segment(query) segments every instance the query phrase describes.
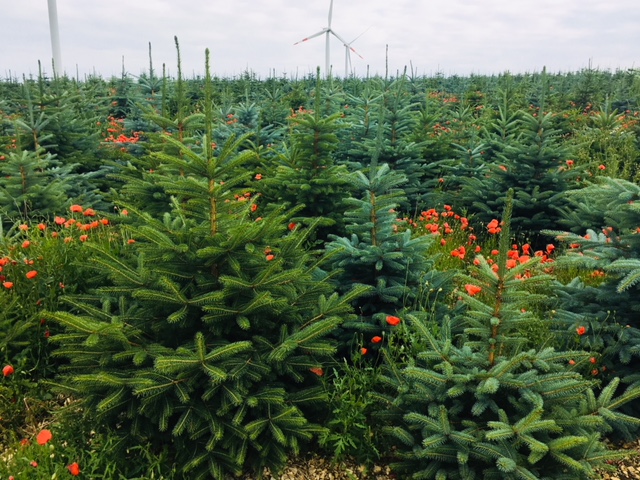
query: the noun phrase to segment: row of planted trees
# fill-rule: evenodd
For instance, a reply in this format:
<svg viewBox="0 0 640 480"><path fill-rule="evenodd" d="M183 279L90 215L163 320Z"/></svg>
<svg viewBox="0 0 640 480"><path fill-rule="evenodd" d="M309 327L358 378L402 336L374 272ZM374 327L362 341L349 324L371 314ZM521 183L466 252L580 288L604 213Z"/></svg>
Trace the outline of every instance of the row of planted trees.
<svg viewBox="0 0 640 480"><path fill-rule="evenodd" d="M0 201L3 211L0 353L7 366L0 392L7 475L46 475L73 465L90 476L221 478L246 472L279 471L292 455L309 453L318 442L330 456L389 461L402 478L589 478L594 468L623 454L606 449L605 438L637 437L639 388L632 363L638 354L636 283L640 277L636 172L638 79L634 71L616 77L616 101L630 108L623 113L611 109L611 99L595 114L583 98L570 96L602 74L451 79L452 91L423 86L444 84L446 79L350 79L345 81L257 82L249 77L226 83L207 76L191 81L155 78L152 68L135 86L124 75L107 95L88 95L108 85L94 78L85 84L64 79L4 85L7 92L40 88L36 96L7 97ZM68 157L49 126L64 124L77 101L86 132ZM25 424L37 429L42 418L52 422L53 440L29 446ZM34 467L35 457L54 444L57 456ZM47 417L55 400L68 405ZM88 103L64 98L82 92ZM262 98L252 102L255 89L265 87Z"/></svg>

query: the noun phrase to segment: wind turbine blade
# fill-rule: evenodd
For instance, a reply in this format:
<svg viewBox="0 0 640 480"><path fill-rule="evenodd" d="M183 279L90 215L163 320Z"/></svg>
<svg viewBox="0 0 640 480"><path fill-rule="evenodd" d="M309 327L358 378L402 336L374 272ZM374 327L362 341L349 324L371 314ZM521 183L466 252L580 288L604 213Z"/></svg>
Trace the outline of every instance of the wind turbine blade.
<svg viewBox="0 0 640 480"><path fill-rule="evenodd" d="M328 25L327 29L331 29L332 19L333 1L334 0L331 0L330 5L328 17Z"/></svg>
<svg viewBox="0 0 640 480"><path fill-rule="evenodd" d="M364 59L353 47L352 48L350 44L354 42L348 43L339 35L333 30L330 30L331 34L333 34L337 39L341 41L347 50L346 54L350 57L349 50L357 55L362 59Z"/></svg>
<svg viewBox="0 0 640 480"><path fill-rule="evenodd" d="M314 34L299 41L293 44L296 45L305 42L311 39L322 35L328 32L328 29L324 28L326 29L321 30L321 31Z"/></svg>
<svg viewBox="0 0 640 480"><path fill-rule="evenodd" d="M347 48L354 53L359 57L364 60L364 57L357 52L354 48L348 45L346 45Z"/></svg>
<svg viewBox="0 0 640 480"><path fill-rule="evenodd" d="M368 28L356 37L348 44L349 46L356 41L368 31L372 28L370 27L368 27Z"/></svg>
<svg viewBox="0 0 640 480"><path fill-rule="evenodd" d="M329 32L336 37L339 41L343 43L344 46L348 46L347 42L339 35L333 30L330 30L329 28Z"/></svg>

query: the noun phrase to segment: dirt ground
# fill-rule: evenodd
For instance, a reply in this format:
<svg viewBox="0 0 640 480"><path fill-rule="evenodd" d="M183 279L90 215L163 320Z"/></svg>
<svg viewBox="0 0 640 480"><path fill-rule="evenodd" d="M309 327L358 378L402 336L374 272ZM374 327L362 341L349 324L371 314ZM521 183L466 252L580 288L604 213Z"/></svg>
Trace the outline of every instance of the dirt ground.
<svg viewBox="0 0 640 480"><path fill-rule="evenodd" d="M378 465L368 469L353 463L345 462L337 464L332 463L330 459L315 456L308 459L298 459L291 462L283 473L277 477L267 472L263 480L399 480L399 476L393 475L388 466ZM629 451L629 457L622 461L616 462L599 471L594 480L640 480L640 440L624 444L622 448ZM251 476L246 476L241 480L256 480Z"/></svg>

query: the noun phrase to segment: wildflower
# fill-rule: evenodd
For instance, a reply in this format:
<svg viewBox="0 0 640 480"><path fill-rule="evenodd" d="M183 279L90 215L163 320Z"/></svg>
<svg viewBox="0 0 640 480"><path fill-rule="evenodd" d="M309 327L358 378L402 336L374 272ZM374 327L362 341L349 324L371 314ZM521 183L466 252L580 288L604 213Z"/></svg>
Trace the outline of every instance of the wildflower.
<svg viewBox="0 0 640 480"><path fill-rule="evenodd" d="M96 215L96 214L95 210L89 208L85 210L83 214L84 216L88 216L92 217Z"/></svg>
<svg viewBox="0 0 640 480"><path fill-rule="evenodd" d="M3 281L3 287L7 289L12 289L14 285L14 283L9 281L5 281L4 283Z"/></svg>
<svg viewBox="0 0 640 480"><path fill-rule="evenodd" d="M129 213L127 209L123 209L121 212L122 215L124 216L128 216Z"/></svg>
<svg viewBox="0 0 640 480"><path fill-rule="evenodd" d="M291 231L295 230L297 226L297 223L292 222L288 225L288 229Z"/></svg>
<svg viewBox="0 0 640 480"><path fill-rule="evenodd" d="M77 462L74 462L67 467L72 476L76 476L80 475L80 468Z"/></svg>
<svg viewBox="0 0 640 480"><path fill-rule="evenodd" d="M261 180L262 178L262 174L259 174L259 173L255 175L255 179L257 180Z"/></svg>
<svg viewBox="0 0 640 480"><path fill-rule="evenodd" d="M73 205L71 205L70 210L72 213L82 213L84 209L83 208L82 206L75 204Z"/></svg>
<svg viewBox="0 0 640 480"><path fill-rule="evenodd" d="M86 242L88 239L88 235L84 234L79 237L79 240L82 242Z"/></svg>
<svg viewBox="0 0 640 480"><path fill-rule="evenodd" d="M566 163L569 168L570 168L574 165L574 161L572 160L567 160Z"/></svg>
<svg viewBox="0 0 640 480"><path fill-rule="evenodd" d="M591 357L590 359L590 363L595 364L597 363L597 359L595 357Z"/></svg>
<svg viewBox="0 0 640 480"><path fill-rule="evenodd" d="M267 261L271 261L276 257L272 254L267 254L269 255L265 255L267 256L265 257Z"/></svg>
<svg viewBox="0 0 640 480"><path fill-rule="evenodd" d="M597 368L595 370L594 368L591 372L592 375L594 376L598 375L599 371Z"/></svg>
<svg viewBox="0 0 640 480"><path fill-rule="evenodd" d="M51 431L47 429L42 429L37 436L37 443L40 445L46 445L53 437Z"/></svg>
<svg viewBox="0 0 640 480"><path fill-rule="evenodd" d="M401 319L399 317L395 316L388 315L386 318L387 325L388 324L392 326L396 326L400 324L401 323Z"/></svg>
<svg viewBox="0 0 640 480"><path fill-rule="evenodd" d="M30 461L30 465L35 468L37 468L38 467L38 463L36 461L32 461L31 463Z"/></svg>
<svg viewBox="0 0 640 480"><path fill-rule="evenodd" d="M500 233L501 229L499 226L499 223L497 219L492 219L487 226L488 233L493 235L494 234Z"/></svg>
<svg viewBox="0 0 640 480"><path fill-rule="evenodd" d="M20 441L21 446L25 447L28 446L29 446L30 442L28 439L24 438Z"/></svg>
<svg viewBox="0 0 640 480"><path fill-rule="evenodd" d="M13 366L11 365L5 365L3 369L3 375L4 377L8 377L12 375L15 371Z"/></svg>
<svg viewBox="0 0 640 480"><path fill-rule="evenodd" d="M360 352L362 355L366 355L368 353L368 349L366 348L361 348Z"/></svg>
<svg viewBox="0 0 640 480"><path fill-rule="evenodd" d="M40 222L37 226L40 231L43 231L47 229L45 228L47 228L45 224L41 223Z"/></svg>
<svg viewBox="0 0 640 480"><path fill-rule="evenodd" d="M27 231L29 228L29 226L25 224L21 224L19 227L20 230L23 231Z"/></svg>
<svg viewBox="0 0 640 480"><path fill-rule="evenodd" d="M491 255L495 256L499 255L499 251L497 249L493 249L491 252Z"/></svg>
<svg viewBox="0 0 640 480"><path fill-rule="evenodd" d="M30 279L34 279L38 274L39 273L35 270L32 270L26 273L26 278Z"/></svg>
<svg viewBox="0 0 640 480"><path fill-rule="evenodd" d="M552 244L548 244L546 247L547 254L549 254L549 255L555 250L555 246Z"/></svg>
<svg viewBox="0 0 640 480"><path fill-rule="evenodd" d="M575 360L571 359L570 359L568 363L570 364L568 365L572 365L572 366L576 364Z"/></svg>
<svg viewBox="0 0 640 480"><path fill-rule="evenodd" d="M251 211L254 212L258 209L258 205L254 203L254 204L251 205Z"/></svg>
<svg viewBox="0 0 640 480"><path fill-rule="evenodd" d="M322 376L324 375L324 371L323 368L319 367L312 367L314 368L310 368L310 371L316 375L318 376Z"/></svg>
<svg viewBox="0 0 640 480"><path fill-rule="evenodd" d="M374 336L371 340L371 342L376 344L381 342L382 341L382 337L378 336Z"/></svg>
<svg viewBox="0 0 640 480"><path fill-rule="evenodd" d="M598 170L604 171L606 169L605 165L601 164L600 164L598 168L600 169Z"/></svg>
<svg viewBox="0 0 640 480"><path fill-rule="evenodd" d="M136 240L134 239L128 239L127 242L127 244L131 245L132 244L136 243Z"/></svg>
<svg viewBox="0 0 640 480"><path fill-rule="evenodd" d="M465 288L467 292L470 296L474 296L481 292L482 288L478 286L471 284L467 284L466 283Z"/></svg>
<svg viewBox="0 0 640 480"><path fill-rule="evenodd" d="M577 335L578 334L580 336L584 335L586 332L586 327L582 326L580 326L576 328Z"/></svg>

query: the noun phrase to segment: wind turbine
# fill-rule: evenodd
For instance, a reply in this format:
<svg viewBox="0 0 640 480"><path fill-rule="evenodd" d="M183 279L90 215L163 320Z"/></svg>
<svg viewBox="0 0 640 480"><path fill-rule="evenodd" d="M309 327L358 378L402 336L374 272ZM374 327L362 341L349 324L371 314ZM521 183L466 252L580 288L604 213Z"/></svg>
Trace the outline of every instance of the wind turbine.
<svg viewBox="0 0 640 480"><path fill-rule="evenodd" d="M331 65L330 60L330 36L332 35L336 37L347 49L345 61L345 65L350 64L350 58L349 51L352 50L357 54L353 48L339 35L331 28L332 20L333 0L331 0L328 17L328 26L324 28L320 31L295 43L294 46L324 34L326 38L325 67L325 76L329 77ZM347 68L345 68L346 72L347 74Z"/></svg>

